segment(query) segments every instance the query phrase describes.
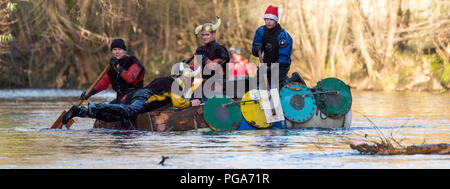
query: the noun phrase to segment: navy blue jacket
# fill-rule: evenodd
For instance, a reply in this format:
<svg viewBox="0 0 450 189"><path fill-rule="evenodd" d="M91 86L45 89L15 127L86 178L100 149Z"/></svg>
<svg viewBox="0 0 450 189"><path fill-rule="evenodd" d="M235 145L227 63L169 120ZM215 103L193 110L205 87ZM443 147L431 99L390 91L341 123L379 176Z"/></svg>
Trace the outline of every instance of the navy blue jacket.
<svg viewBox="0 0 450 189"><path fill-rule="evenodd" d="M278 51L278 60L277 62L281 64L290 64L291 62L291 58L290 58L292 50L293 41L291 37L288 32L287 32L282 28L281 27L281 31L278 36L277 40L279 48ZM252 48L252 54L257 57L259 56L257 51L259 51L255 48L255 44L259 44L260 48L259 50L264 51L264 46L262 43L262 38L264 34L264 29L265 25L261 26L257 29L253 39ZM280 42L284 42L287 44L283 45L280 45Z"/></svg>

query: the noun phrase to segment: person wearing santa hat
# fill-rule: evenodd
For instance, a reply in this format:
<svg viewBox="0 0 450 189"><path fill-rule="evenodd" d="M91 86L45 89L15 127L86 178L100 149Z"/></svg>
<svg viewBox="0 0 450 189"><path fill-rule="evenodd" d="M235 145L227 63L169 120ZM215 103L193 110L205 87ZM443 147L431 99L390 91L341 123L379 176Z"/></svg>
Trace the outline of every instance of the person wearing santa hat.
<svg viewBox="0 0 450 189"><path fill-rule="evenodd" d="M285 84L296 81L300 82L304 84L303 80L297 72L293 73L291 79L287 75L290 68L291 60L290 56L291 56L293 41L291 37L287 31L281 27L281 25L277 22L279 21L278 12L278 7L273 6L269 5L263 17L266 25L261 26L257 29L253 39L252 48L252 54L257 57L263 56L262 59L263 63L266 63L269 69L267 71L267 77L270 84L271 78L271 69L276 63L279 67L279 88L282 88Z"/></svg>

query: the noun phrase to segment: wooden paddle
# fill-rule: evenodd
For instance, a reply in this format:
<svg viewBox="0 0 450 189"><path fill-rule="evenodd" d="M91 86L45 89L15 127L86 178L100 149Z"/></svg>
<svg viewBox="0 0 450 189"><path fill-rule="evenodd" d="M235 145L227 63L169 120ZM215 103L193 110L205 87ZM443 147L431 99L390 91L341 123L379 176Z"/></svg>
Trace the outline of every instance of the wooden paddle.
<svg viewBox="0 0 450 189"><path fill-rule="evenodd" d="M270 89L271 91L270 87L270 83L269 85L267 75L267 71L266 69L266 73L264 73L264 81L268 95L268 97L270 104L272 115L276 115L276 111L274 107L274 103L273 103L271 94ZM258 51L258 52L260 63L264 63L263 61L262 52L263 51ZM272 68L267 67L267 69L271 69Z"/></svg>
<svg viewBox="0 0 450 189"><path fill-rule="evenodd" d="M109 63L95 81L86 92L86 95L89 95L94 88L108 71L109 71L110 67ZM62 119L66 112L65 109L54 123L51 128L52 129L61 129L63 124L62 123ZM73 123L74 123L73 119L71 119L66 123L66 127L68 130ZM80 99L77 104L77 106L79 106L85 101Z"/></svg>
<svg viewBox="0 0 450 189"><path fill-rule="evenodd" d="M260 63L265 63L263 61L262 52L263 51L258 51L258 52Z"/></svg>

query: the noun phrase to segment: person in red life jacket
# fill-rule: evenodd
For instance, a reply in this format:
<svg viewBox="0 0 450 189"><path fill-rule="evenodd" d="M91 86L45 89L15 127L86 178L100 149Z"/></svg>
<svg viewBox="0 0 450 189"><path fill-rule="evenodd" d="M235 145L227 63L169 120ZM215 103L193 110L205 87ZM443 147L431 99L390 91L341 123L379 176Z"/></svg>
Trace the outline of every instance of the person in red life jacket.
<svg viewBox="0 0 450 189"><path fill-rule="evenodd" d="M253 76L254 71L255 69L253 64L248 64L248 60L242 57L240 49L236 48L231 48L230 51L232 55L231 59L231 63L233 63L234 64L229 64L230 66L229 70L234 77L240 78L244 78L249 76Z"/></svg>
<svg viewBox="0 0 450 189"><path fill-rule="evenodd" d="M156 78L149 84L143 88L136 90L127 97L124 103L117 104L99 103L94 103L90 102L87 107L73 105L68 112L63 116L62 123L65 124L74 117L93 118L107 122L112 122L121 121L129 129L136 129L135 125L136 118L139 114L169 107L169 106L173 106L177 108L185 108L200 105L201 101L197 99L191 99L185 98L183 94L178 91L171 91L175 87L179 87L179 89L183 89L184 85L182 81L176 77L169 76L169 77Z"/></svg>
<svg viewBox="0 0 450 189"><path fill-rule="evenodd" d="M111 83L113 89L117 94L116 99L115 99L109 103L116 104L123 103L127 97L132 93L138 89L143 88L143 83L145 72L145 68L136 57L126 54L127 48L123 39L114 39L110 47L113 56L110 60L111 69L104 76L94 89L87 95L85 90L80 97L81 100L87 100L92 96L108 88Z"/></svg>

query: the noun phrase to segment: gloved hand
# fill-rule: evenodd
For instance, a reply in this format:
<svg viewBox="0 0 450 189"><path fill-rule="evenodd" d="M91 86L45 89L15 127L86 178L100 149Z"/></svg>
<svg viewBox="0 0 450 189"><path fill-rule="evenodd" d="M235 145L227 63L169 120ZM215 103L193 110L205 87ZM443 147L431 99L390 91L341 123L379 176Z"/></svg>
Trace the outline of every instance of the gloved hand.
<svg viewBox="0 0 450 189"><path fill-rule="evenodd" d="M259 57L259 54L258 54L261 49L262 44L258 43L254 43L252 51L252 54L257 57Z"/></svg>
<svg viewBox="0 0 450 189"><path fill-rule="evenodd" d="M119 61L116 57L112 57L114 58L111 58L109 64L110 62L110 64L114 71L115 70L119 75L123 70L124 69L120 66Z"/></svg>
<svg viewBox="0 0 450 189"><path fill-rule="evenodd" d="M92 89L89 95L86 95L86 91L83 92L80 97L80 100L87 100L92 96L98 92L94 89Z"/></svg>

